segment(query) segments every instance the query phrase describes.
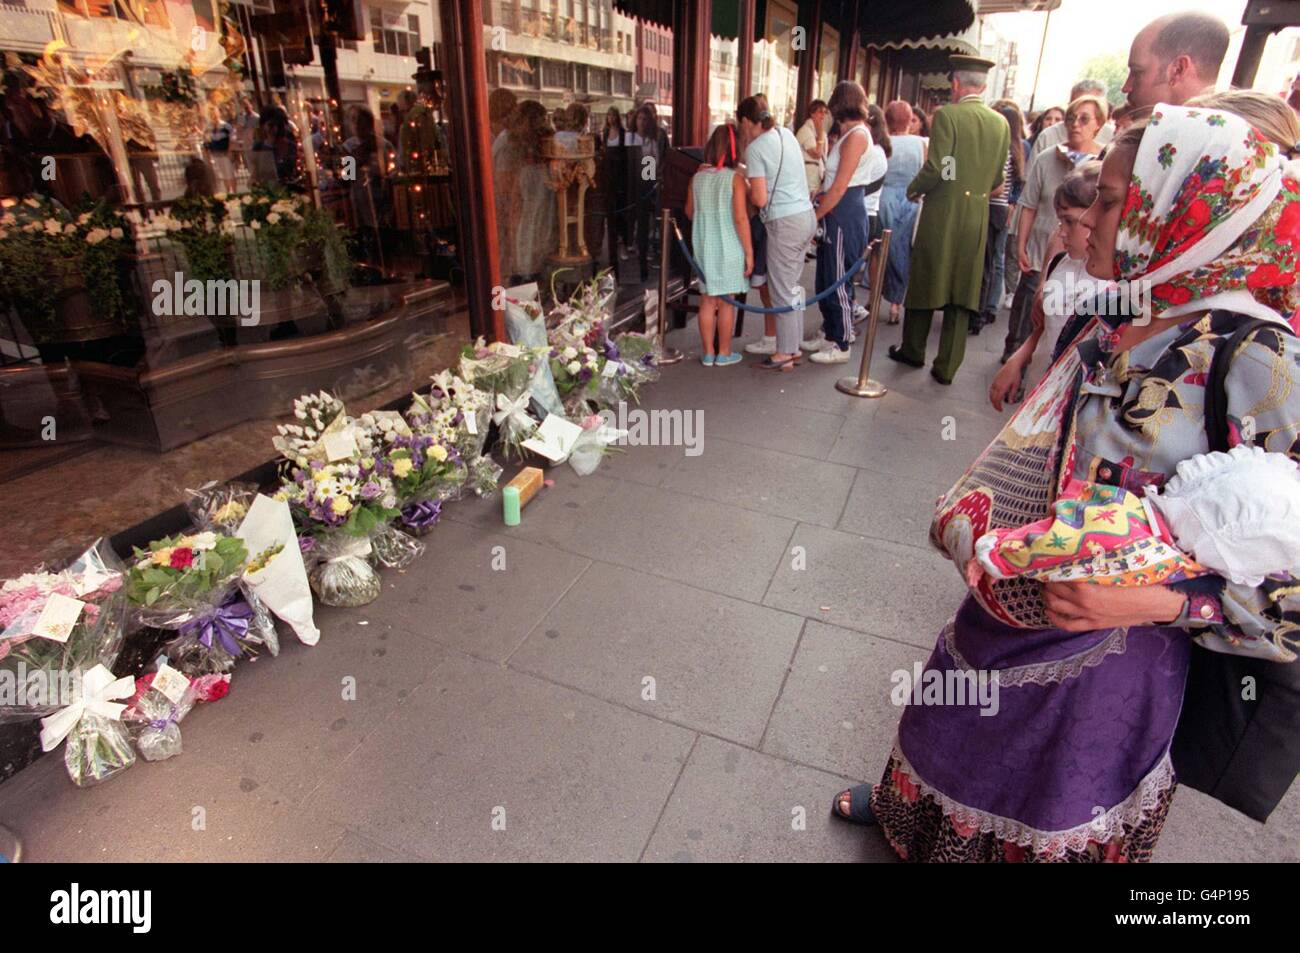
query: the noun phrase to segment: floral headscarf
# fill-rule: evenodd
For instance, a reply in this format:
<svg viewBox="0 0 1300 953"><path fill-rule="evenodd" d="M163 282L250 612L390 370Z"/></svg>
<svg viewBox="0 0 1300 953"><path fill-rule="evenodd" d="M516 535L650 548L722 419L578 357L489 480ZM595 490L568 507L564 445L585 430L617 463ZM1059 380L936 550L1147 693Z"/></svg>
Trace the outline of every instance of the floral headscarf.
<svg viewBox="0 0 1300 953"><path fill-rule="evenodd" d="M1115 265L1119 279L1142 280L1150 290L1152 316L1166 318L1208 308L1222 308L1288 322L1300 307L1300 183L1285 174L1279 150L1237 115L1221 111L1159 104L1155 107L1139 148L1116 240Z"/></svg>

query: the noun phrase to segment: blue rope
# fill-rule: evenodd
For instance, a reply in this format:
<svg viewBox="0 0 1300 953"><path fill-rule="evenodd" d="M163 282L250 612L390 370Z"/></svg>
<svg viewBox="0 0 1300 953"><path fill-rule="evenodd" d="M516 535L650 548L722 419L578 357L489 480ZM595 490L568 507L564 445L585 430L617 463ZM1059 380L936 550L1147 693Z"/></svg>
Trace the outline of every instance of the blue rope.
<svg viewBox="0 0 1300 953"><path fill-rule="evenodd" d="M650 200L658 190L660 182L656 181L654 186L650 189L642 194L630 204L619 208L608 210L595 210L592 215L602 215L606 217L611 217L636 208L643 202Z"/></svg>
<svg viewBox="0 0 1300 953"><path fill-rule="evenodd" d="M866 258L859 258L836 282L805 302L805 307L815 304L831 295L842 285L850 281L866 263ZM719 296L724 303L732 305L742 310L764 314L774 314L790 312L796 310L793 306L768 307L748 305L728 296ZM682 252L695 272L702 279L706 278L678 230L677 242Z"/></svg>

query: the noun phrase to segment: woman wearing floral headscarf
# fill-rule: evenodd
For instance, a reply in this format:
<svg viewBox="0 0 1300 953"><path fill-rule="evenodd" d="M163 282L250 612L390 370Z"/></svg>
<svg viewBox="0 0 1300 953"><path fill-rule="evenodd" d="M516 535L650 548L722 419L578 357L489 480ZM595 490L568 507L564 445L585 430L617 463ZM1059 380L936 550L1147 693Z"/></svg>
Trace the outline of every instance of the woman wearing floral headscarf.
<svg viewBox="0 0 1300 953"><path fill-rule="evenodd" d="M1213 577L1128 588L1054 582L1032 592L981 586L971 592L941 637L900 721L898 738L879 785L853 788L837 797L832 810L842 818L879 825L899 856L914 860L1144 861L1150 859L1176 787L1170 752L1193 645L1290 666L1300 628L1300 579L1277 573L1255 588ZM1206 384L1214 353L1244 320L1265 321L1236 352L1226 376L1227 420L1232 438L1300 458L1300 345L1285 326L1300 307L1300 184L1288 174L1276 148L1238 116L1221 110L1157 105L1147 126L1130 129L1110 146L1101 174L1098 200L1085 216L1090 229L1088 272L1131 289L1152 289L1138 319L1103 317L1084 330L1004 430L939 506L931 536L961 567L975 537L1010 514L1023 518L1044 501L1021 495L1036 471L1051 470L1046 499L1069 477L1135 490L1165 484L1180 462L1207 451ZM996 672L994 691L953 699L929 688Z"/></svg>

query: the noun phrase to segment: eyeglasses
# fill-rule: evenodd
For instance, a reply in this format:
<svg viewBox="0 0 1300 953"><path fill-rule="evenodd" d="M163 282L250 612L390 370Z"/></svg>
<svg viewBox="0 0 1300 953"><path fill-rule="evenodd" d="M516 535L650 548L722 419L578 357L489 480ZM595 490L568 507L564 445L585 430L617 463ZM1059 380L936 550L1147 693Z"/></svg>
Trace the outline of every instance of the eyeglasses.
<svg viewBox="0 0 1300 953"><path fill-rule="evenodd" d="M1080 112L1071 116L1067 116L1064 120L1065 124L1070 125L1083 125L1096 120L1090 113L1084 113Z"/></svg>

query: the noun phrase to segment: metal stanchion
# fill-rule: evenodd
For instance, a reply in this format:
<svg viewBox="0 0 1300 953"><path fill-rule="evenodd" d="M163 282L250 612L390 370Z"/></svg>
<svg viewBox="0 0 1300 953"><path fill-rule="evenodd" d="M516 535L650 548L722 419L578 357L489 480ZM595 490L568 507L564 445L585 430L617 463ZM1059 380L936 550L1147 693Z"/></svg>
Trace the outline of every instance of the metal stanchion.
<svg viewBox="0 0 1300 953"><path fill-rule="evenodd" d="M870 379L869 374L882 294L883 277L892 233L890 229L884 229L876 244L874 265L872 272L868 324L858 377L846 377L838 379L835 385L837 390L857 397L878 398L887 394L887 388L878 382Z"/></svg>
<svg viewBox="0 0 1300 953"><path fill-rule="evenodd" d="M663 208L660 221L661 231L660 268L658 285L659 313L658 320L657 363L661 365L675 364L684 360L684 354L677 349L668 347L664 341L667 330L668 310L667 291L673 222L669 210Z"/></svg>

